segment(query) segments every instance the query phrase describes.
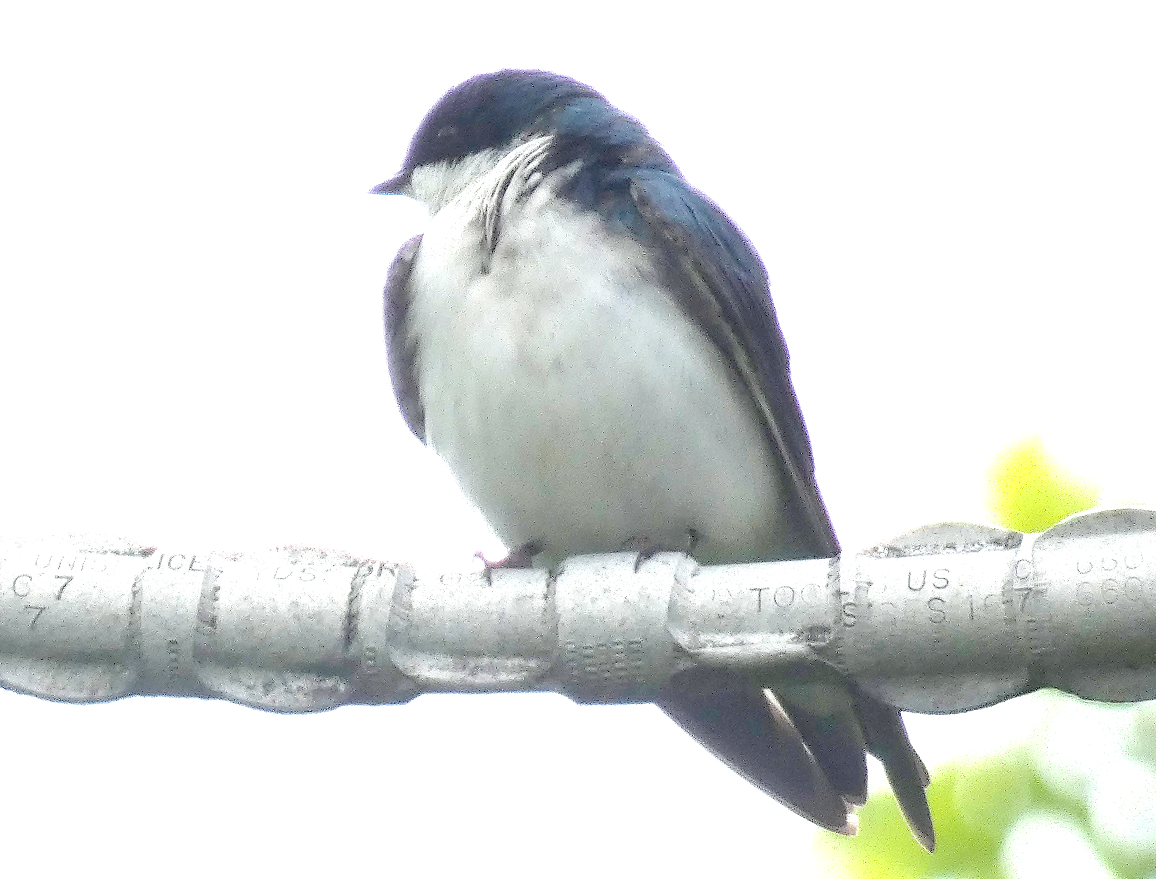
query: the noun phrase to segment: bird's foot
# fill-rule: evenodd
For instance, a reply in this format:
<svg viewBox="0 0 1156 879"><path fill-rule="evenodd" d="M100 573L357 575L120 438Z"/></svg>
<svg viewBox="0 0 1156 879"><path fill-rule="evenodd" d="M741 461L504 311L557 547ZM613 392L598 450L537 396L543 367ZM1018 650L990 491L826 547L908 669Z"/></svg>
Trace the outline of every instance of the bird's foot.
<svg viewBox="0 0 1156 879"><path fill-rule="evenodd" d="M692 528L687 530L685 544L681 547L673 547L663 544L647 534L634 535L624 542L623 551L633 551L638 553L634 567L636 573L641 568L642 564L660 552L668 551L685 553L690 556L699 541L699 533Z"/></svg>
<svg viewBox="0 0 1156 879"><path fill-rule="evenodd" d="M509 552L505 558L494 561L489 560L481 551L475 552L475 557L481 560L484 566L487 582L492 582L492 570L497 569L513 569L528 568L532 566L532 560L534 555L542 550L536 541L527 541Z"/></svg>

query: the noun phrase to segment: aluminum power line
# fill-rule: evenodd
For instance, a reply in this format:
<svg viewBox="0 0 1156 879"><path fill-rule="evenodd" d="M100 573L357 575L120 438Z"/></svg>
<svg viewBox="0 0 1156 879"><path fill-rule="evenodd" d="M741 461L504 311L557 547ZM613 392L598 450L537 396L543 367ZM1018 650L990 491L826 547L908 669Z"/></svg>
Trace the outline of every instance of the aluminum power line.
<svg viewBox="0 0 1156 879"><path fill-rule="evenodd" d="M0 542L0 686L51 699L89 703L140 693L221 698L272 711L314 711L349 703L394 703L424 692L557 691L581 702L647 701L678 671L696 664L734 668L771 681L799 663L826 663L899 708L932 714L970 710L1049 685L1098 701L1135 701L1156 698L1156 511L1118 508L1078 515L1039 535L968 524L933 525L838 559L702 567L682 554L659 554L636 569L634 553L568 559L559 572L504 570L426 576L408 566L298 547L247 554L192 554L75 538Z"/></svg>

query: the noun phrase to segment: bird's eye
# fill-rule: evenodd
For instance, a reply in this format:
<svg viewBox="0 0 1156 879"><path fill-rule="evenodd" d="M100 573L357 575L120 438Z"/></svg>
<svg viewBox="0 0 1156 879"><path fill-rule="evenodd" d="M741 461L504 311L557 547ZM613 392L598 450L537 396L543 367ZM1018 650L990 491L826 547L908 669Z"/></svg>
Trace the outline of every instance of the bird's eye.
<svg viewBox="0 0 1156 879"><path fill-rule="evenodd" d="M435 134L435 140L443 142L457 138L459 134L459 128L455 125L452 124L441 127Z"/></svg>

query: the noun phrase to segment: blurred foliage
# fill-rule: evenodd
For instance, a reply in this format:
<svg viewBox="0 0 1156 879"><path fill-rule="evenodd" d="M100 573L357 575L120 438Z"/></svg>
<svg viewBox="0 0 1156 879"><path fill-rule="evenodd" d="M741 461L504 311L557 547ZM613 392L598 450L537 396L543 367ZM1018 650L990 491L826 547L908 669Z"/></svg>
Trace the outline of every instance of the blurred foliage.
<svg viewBox="0 0 1156 879"><path fill-rule="evenodd" d="M1020 532L1041 532L1066 517L1094 506L1099 498L1096 488L1063 471L1047 452L1039 436L1027 439L1011 447L997 459L990 476L990 504L997 523Z"/></svg>
<svg viewBox="0 0 1156 879"><path fill-rule="evenodd" d="M1007 879L1004 845L1014 824L1029 815L1038 814L1060 817L1095 837L1089 821L1087 801L1091 787L1084 776L1082 784L1056 783L1057 769L1042 765L1039 755L1043 746L1020 745L998 756L936 767L928 794L937 836L937 852L928 854L914 841L889 790L875 793L859 812L860 834L852 839L823 833L817 845L846 876L864 879L894 879L949 876L970 879ZM1064 472L1048 454L1040 438L1032 437L1005 451L991 470L991 506L998 524L1020 531L1044 531L1065 517L1093 506L1098 498L1095 488ZM1099 840L1099 855L1122 877L1142 876L1143 862L1113 854L1107 840ZM1057 715L1077 704L1088 704L1053 692L1024 698L1051 698ZM1137 723L1156 724L1153 714L1120 714L1120 709L1099 709L1135 718ZM1146 757L1156 763L1156 746L1151 746ZM1093 750L1111 748L1101 742ZM1062 766L1072 777L1080 774Z"/></svg>

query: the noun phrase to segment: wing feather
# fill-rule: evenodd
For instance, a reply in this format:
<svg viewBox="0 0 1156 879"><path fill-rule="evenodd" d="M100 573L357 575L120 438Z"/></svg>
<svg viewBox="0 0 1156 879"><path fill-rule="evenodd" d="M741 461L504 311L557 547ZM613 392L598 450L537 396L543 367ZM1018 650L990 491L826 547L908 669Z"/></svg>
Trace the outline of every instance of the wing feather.
<svg viewBox="0 0 1156 879"><path fill-rule="evenodd" d="M416 371L417 341L409 330L407 317L411 298L409 282L423 236L419 235L407 241L401 248L390 266L384 291L384 320L389 372L395 396L402 415L408 426L417 438L425 442L424 411L421 401Z"/></svg>
<svg viewBox="0 0 1156 879"><path fill-rule="evenodd" d="M811 445L790 377L787 349L769 293L765 268L746 238L719 208L670 172L645 170L632 176L630 193L649 231L660 246L668 269L674 272L682 306L703 326L749 389L758 406L772 443L777 447L797 503L806 516L815 557L837 556L839 545L817 487Z"/></svg>

